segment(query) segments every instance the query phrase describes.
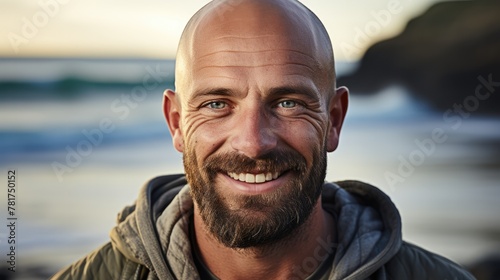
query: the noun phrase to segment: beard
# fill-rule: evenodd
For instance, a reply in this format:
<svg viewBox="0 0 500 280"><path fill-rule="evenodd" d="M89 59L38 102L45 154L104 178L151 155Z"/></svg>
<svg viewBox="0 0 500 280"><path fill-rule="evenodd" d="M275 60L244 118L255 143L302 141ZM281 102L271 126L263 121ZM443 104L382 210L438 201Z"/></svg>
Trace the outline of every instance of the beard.
<svg viewBox="0 0 500 280"><path fill-rule="evenodd" d="M208 157L200 168L197 163L197 158L194 149L189 149L183 156L187 180L190 185L191 194L199 209L201 217L210 234L226 247L243 249L253 247L261 247L274 244L290 236L308 220L320 195L326 174L326 152L315 150L313 154L313 161L309 169L304 157L294 150L279 150L273 151L257 159L253 159L237 153L214 154ZM263 173L272 172L286 172L291 179L270 193L251 195L222 194L221 186L215 181L218 173L225 175L229 172L245 173L256 170Z"/></svg>

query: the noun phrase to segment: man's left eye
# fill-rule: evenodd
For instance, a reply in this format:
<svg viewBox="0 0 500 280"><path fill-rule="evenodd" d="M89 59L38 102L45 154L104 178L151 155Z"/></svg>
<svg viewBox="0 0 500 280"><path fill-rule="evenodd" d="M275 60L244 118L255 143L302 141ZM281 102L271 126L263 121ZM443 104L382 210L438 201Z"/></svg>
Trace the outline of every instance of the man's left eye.
<svg viewBox="0 0 500 280"><path fill-rule="evenodd" d="M297 102L290 100L284 100L286 101L282 101L277 105L284 108L293 108L297 106Z"/></svg>
<svg viewBox="0 0 500 280"><path fill-rule="evenodd" d="M224 102L220 101L213 101L215 102L211 102L206 105L208 108L213 109L223 109L228 105Z"/></svg>

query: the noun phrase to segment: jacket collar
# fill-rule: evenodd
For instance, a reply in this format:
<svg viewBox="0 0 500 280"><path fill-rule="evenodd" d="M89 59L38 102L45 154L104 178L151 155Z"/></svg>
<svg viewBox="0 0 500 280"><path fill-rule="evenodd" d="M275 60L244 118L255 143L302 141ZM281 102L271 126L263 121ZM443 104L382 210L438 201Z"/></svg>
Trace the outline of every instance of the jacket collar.
<svg viewBox="0 0 500 280"><path fill-rule="evenodd" d="M119 216L119 224L112 230L111 237L114 244L128 258L145 266L154 272L161 279L189 279L198 278L196 267L193 260L189 235L189 221L193 212L193 204L185 178L181 175L170 175L155 178L144 186L134 206L126 207ZM356 181L345 181L336 183L324 183L322 197L323 207L335 217L337 231L336 250L330 279L364 279L377 270L397 253L402 243L401 230L401 221L398 211L388 196L378 189L368 184Z"/></svg>

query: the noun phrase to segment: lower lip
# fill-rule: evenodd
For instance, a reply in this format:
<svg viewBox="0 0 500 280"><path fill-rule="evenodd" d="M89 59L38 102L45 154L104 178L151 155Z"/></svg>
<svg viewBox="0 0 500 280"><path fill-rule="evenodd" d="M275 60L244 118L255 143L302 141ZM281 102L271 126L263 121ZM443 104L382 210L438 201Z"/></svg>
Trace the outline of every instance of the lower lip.
<svg viewBox="0 0 500 280"><path fill-rule="evenodd" d="M289 172L282 174L276 179L262 183L248 183L234 179L225 174L220 174L225 180L232 189L241 194L251 195L255 195L267 193L272 191L280 187L284 182Z"/></svg>

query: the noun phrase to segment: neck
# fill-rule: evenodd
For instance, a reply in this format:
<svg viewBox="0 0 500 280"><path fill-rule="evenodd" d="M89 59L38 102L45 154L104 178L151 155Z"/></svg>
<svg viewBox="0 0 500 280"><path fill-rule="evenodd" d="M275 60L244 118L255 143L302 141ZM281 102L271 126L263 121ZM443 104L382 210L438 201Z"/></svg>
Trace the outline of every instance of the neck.
<svg viewBox="0 0 500 280"><path fill-rule="evenodd" d="M278 279L305 278L316 270L323 261L332 253L334 237L334 219L321 207L321 197L314 208L308 220L290 236L276 243L264 246L241 249L228 248L217 241L207 230L200 216L196 204L194 218L195 236L201 258L208 269L220 279Z"/></svg>

